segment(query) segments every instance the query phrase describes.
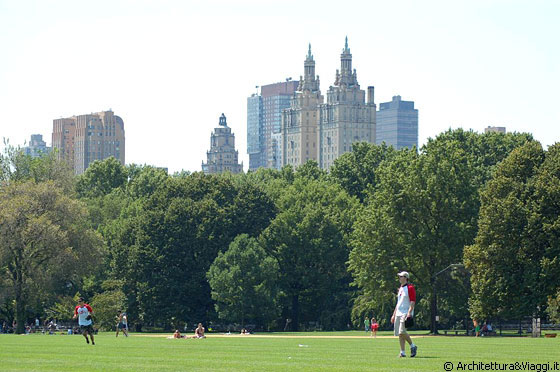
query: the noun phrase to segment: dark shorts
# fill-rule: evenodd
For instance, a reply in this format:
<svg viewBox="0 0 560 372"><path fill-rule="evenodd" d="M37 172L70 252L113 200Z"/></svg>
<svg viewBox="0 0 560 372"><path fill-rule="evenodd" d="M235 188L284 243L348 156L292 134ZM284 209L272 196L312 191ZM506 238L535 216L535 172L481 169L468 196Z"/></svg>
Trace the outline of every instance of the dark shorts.
<svg viewBox="0 0 560 372"><path fill-rule="evenodd" d="M119 323L118 326L119 329L127 329L127 325L124 323Z"/></svg>
<svg viewBox="0 0 560 372"><path fill-rule="evenodd" d="M89 324L91 325L80 325L80 329L82 333L83 334L87 333L91 334L95 333L93 331L93 324Z"/></svg>

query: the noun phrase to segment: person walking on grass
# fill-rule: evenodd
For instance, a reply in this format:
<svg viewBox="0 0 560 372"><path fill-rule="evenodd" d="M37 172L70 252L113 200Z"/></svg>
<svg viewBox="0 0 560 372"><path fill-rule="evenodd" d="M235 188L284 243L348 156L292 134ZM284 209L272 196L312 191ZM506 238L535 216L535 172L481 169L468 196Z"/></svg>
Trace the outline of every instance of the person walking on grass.
<svg viewBox="0 0 560 372"><path fill-rule="evenodd" d="M372 316L371 321L371 336L369 337L373 337L376 338L377 333L379 325L378 324L374 316L373 318Z"/></svg>
<svg viewBox="0 0 560 372"><path fill-rule="evenodd" d="M370 331L370 328L371 324L369 319L366 315L364 322L364 327L366 334Z"/></svg>
<svg viewBox="0 0 560 372"><path fill-rule="evenodd" d="M116 333L117 338L119 334L119 330L123 330L122 331L126 338L127 336L128 338L128 328L127 317L126 313L121 310L119 310L118 319L118 321Z"/></svg>
<svg viewBox="0 0 560 372"><path fill-rule="evenodd" d="M84 298L80 297L78 303L78 304L75 308L73 319L78 318L78 322L80 329L88 344L89 344L88 335L90 336L92 345L95 345L93 331L93 323L92 319L93 311L89 304L84 303Z"/></svg>
<svg viewBox="0 0 560 372"><path fill-rule="evenodd" d="M416 294L414 286L409 283L409 272L403 271L398 274L400 285L398 296L398 300L391 318L391 321L394 325L394 335L399 337L400 349L399 357L406 357L405 350L405 341L409 343L410 347L411 357L415 357L417 353L417 346L412 341L407 331L405 323L406 320L414 317L414 308L416 301Z"/></svg>

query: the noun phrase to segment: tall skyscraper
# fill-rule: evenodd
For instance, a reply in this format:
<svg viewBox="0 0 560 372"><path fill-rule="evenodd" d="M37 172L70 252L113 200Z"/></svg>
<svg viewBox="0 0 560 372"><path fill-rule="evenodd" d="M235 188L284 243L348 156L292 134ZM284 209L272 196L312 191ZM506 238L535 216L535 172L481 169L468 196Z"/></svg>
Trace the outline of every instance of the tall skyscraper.
<svg viewBox="0 0 560 372"><path fill-rule="evenodd" d="M241 173L243 170L243 164L238 164L238 151L235 150L235 137L227 123L226 117L223 113L219 119L219 126L215 128L213 133L211 135L211 147L209 151L207 151L207 163L202 162L202 169L205 174L214 174L228 171L232 173Z"/></svg>
<svg viewBox="0 0 560 372"><path fill-rule="evenodd" d="M261 94L253 94L247 101L247 151L249 155L249 169L254 170L260 167L276 168L279 162L278 156L278 141L273 138L275 134L280 132L281 128L281 120L282 110L290 106L290 99L297 87L298 83L289 79L285 82L270 84L261 86Z"/></svg>
<svg viewBox="0 0 560 372"><path fill-rule="evenodd" d="M73 167L76 174L82 174L93 161L106 159L111 156L115 157L123 166L125 163L125 140L124 121L118 116L114 115L112 110L89 114L74 116L67 118L53 120L53 124L52 145L53 149L58 149L58 154L59 158L64 159Z"/></svg>
<svg viewBox="0 0 560 372"><path fill-rule="evenodd" d="M51 152L51 147L47 147L45 142L41 134L32 134L31 139L28 145L23 148L24 153L32 157L38 157L43 156Z"/></svg>
<svg viewBox="0 0 560 372"><path fill-rule="evenodd" d="M282 133L281 137L282 143L282 164L287 165L300 166L309 160L313 160L317 161L317 142L318 122L319 116L318 109L319 105L323 103L323 97L320 91L320 83L319 76L315 76L315 62L311 50L311 45L309 45L308 53L304 63L304 77L300 76L300 80L296 91L291 100L290 108L283 111L282 116Z"/></svg>
<svg viewBox="0 0 560 372"><path fill-rule="evenodd" d="M263 115L262 98L259 94L252 94L251 97L247 98L247 152L249 156L249 170L256 170L257 168L266 166L265 155L265 146L262 115Z"/></svg>
<svg viewBox="0 0 560 372"><path fill-rule="evenodd" d="M341 69L336 71L336 78L333 86L330 86L327 92L327 103L320 105L319 113L318 154L318 161L321 168L328 170L339 156L352 150L352 143L357 142L375 143L376 127L376 106L374 102L374 87L369 85L367 101L365 91L360 89L357 79L356 69L352 70L352 55L348 46L348 41L346 37L345 46L341 55Z"/></svg>
<svg viewBox="0 0 560 372"><path fill-rule="evenodd" d="M393 147L398 150L405 147L410 149L414 146L418 147L418 110L414 108L414 101L402 101L400 96L398 95L393 97L391 102L381 103L377 116L376 144L381 144L384 142L388 145Z"/></svg>

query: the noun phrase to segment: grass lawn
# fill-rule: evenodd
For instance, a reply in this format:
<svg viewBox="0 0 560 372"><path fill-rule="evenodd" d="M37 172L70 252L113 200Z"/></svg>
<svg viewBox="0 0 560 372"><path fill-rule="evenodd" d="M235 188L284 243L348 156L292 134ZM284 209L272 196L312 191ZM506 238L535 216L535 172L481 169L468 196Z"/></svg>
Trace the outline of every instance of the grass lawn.
<svg viewBox="0 0 560 372"><path fill-rule="evenodd" d="M165 335L133 334L128 338L115 338L113 333L101 333L95 337L96 346L87 345L82 336L54 335L0 335L0 371L187 371L369 371L444 371L444 362L453 362L452 371L458 371L458 363L484 362L513 363L518 362L541 363L550 362L549 370L554 367L554 362L560 362L560 337L549 339L542 338L538 339L506 337L434 337L412 336L418 347L417 358L398 359L398 339L382 337L375 339L363 337L364 332L316 332L294 334L282 333L265 335L278 337L240 336L236 335L224 336L209 334L208 338L202 340L186 339L166 339ZM389 334L382 331L381 336Z"/></svg>

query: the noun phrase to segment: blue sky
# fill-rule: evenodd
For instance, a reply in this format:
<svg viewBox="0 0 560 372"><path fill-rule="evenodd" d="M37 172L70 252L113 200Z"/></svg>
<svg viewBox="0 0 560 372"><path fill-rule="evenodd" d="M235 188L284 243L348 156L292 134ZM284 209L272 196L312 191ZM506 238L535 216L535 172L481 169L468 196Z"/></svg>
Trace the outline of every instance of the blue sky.
<svg viewBox="0 0 560 372"><path fill-rule="evenodd" d="M559 88L560 84L560 1L259 1L255 0L235 1L14 1L0 0L0 137L7 137L12 144L22 144L34 133L41 133L50 144L52 119L111 109L125 121L127 162L168 167L170 171L199 169L209 145L211 132L223 111L236 136L237 149L247 169L246 140L246 98L260 85L283 81L289 76L297 80L302 73L307 44L311 43L323 94L333 83L344 41L347 35L359 81L364 90L368 85L376 86L376 103L389 101L398 93L404 100L414 100L419 111L419 143L447 129L460 127L481 132L488 125L505 126L510 131L530 131L545 147L560 140Z"/></svg>

